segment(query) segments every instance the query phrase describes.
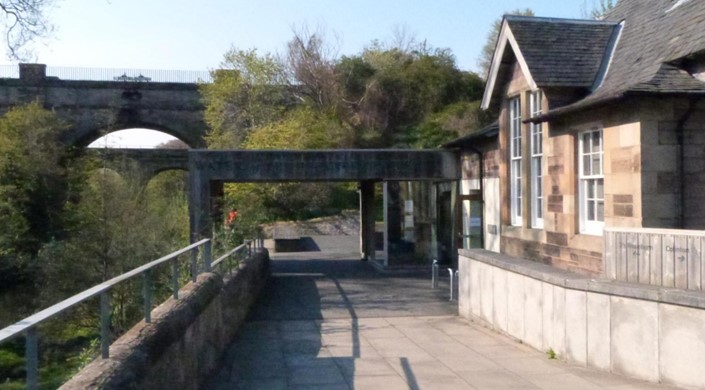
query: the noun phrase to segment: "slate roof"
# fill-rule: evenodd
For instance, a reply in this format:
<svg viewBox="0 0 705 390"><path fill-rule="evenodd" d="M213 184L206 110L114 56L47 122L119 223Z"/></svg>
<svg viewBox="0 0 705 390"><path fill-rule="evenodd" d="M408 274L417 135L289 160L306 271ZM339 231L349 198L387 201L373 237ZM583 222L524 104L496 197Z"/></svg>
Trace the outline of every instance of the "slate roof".
<svg viewBox="0 0 705 390"><path fill-rule="evenodd" d="M606 49L615 29L615 22L528 17L507 15L505 19L516 40L529 69L533 79L539 88L555 86L568 87L591 87L603 61Z"/></svg>
<svg viewBox="0 0 705 390"><path fill-rule="evenodd" d="M488 125L483 128L478 129L469 134L454 140L442 145L441 147L446 148L462 147L462 146L470 144L477 140L484 138L488 139L494 137L498 134L499 130L499 123L500 122L496 121Z"/></svg>
<svg viewBox="0 0 705 390"><path fill-rule="evenodd" d="M699 0L682 1L672 0L620 0L615 7L606 15L605 20L615 23L624 22L624 26L610 63L606 76L599 87L583 99L570 105L549 111L542 119L546 119L635 93L660 93L705 94L705 84L692 76L686 71L678 67L681 58L705 51L705 1Z"/></svg>

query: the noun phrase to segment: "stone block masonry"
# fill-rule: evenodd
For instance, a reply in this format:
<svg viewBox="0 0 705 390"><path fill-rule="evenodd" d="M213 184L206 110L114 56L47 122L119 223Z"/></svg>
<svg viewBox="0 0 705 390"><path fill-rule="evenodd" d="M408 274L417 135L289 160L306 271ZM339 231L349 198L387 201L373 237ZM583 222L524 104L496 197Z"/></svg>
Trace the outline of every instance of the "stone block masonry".
<svg viewBox="0 0 705 390"><path fill-rule="evenodd" d="M217 368L224 350L234 339L250 308L265 285L269 276L269 257L266 250L257 255L253 260L246 262L231 276L222 277L215 273L205 273L200 275L196 283L190 283L180 291L180 299L176 300L172 298L155 309L152 314L152 323L147 324L142 321L111 345L109 359L96 359L60 388L65 390L92 389L198 389Z"/></svg>

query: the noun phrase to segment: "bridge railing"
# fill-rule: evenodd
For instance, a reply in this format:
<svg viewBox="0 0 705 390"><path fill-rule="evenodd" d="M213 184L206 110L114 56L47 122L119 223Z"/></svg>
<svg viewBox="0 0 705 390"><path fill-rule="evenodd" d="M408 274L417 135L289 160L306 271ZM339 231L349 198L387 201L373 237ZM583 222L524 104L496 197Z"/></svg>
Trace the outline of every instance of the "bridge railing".
<svg viewBox="0 0 705 390"><path fill-rule="evenodd" d="M201 82L206 83L212 82L210 71L170 70L142 69L116 68L92 68L74 67L46 66L46 77L56 77L63 80L108 81L154 82L171 83L197 83ZM15 65L0 65L0 78L20 78L19 66Z"/></svg>
<svg viewBox="0 0 705 390"><path fill-rule="evenodd" d="M171 290L174 299L179 299L180 281L179 256L190 252L190 281L195 282L200 272L212 272L215 268L220 274L232 273L238 266L241 259L249 257L263 247L263 239L247 240L242 244L230 250L211 263L211 239L204 239L122 274L71 297L3 329L0 329L0 344L20 335L25 335L25 347L26 389L37 390L39 381L39 337L37 329L40 324L92 298L100 296L99 310L100 314L100 352L103 359L109 358L110 354L111 335L110 333L111 317L110 291L118 285L134 278L142 276L143 319L147 323L151 323L152 301L152 286L150 273L157 267L167 263L171 265ZM199 265L199 256L203 261Z"/></svg>

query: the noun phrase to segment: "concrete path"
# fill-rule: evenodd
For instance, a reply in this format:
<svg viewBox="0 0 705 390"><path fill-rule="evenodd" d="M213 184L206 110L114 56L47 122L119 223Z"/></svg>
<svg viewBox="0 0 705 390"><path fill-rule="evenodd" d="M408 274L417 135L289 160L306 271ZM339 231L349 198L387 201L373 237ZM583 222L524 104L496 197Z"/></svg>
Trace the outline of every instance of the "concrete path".
<svg viewBox="0 0 705 390"><path fill-rule="evenodd" d="M457 304L448 300L448 285L445 277L438 290L431 290L429 276L380 276L367 264L357 260L358 254L342 250L351 245L338 245L340 239L317 238L318 246L329 251L272 255L273 277L267 291L254 310L239 337L226 354L222 370L206 388L211 389L487 389L664 389L668 388L567 364L457 316Z"/></svg>

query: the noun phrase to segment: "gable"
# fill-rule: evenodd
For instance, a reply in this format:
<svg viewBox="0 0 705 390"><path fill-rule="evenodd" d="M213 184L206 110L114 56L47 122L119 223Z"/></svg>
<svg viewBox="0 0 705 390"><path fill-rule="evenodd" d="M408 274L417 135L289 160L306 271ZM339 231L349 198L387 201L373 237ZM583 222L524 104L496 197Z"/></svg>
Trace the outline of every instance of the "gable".
<svg viewBox="0 0 705 390"><path fill-rule="evenodd" d="M506 17L503 21L495 51L489 72L481 106L482 109L488 109L493 96L499 95L504 88L503 84L511 77L512 71L506 68L512 65L516 60L527 83L532 90L537 88L529 69L513 34L508 25Z"/></svg>
<svg viewBox="0 0 705 390"><path fill-rule="evenodd" d="M490 70L482 105L485 109L490 107L491 101L503 87L499 85L507 81L502 68L509 65L513 56L519 65L532 90L549 87L559 87L580 88L589 91L601 70L609 52L610 42L614 39L617 23L611 22L529 17L521 16L505 16Z"/></svg>

